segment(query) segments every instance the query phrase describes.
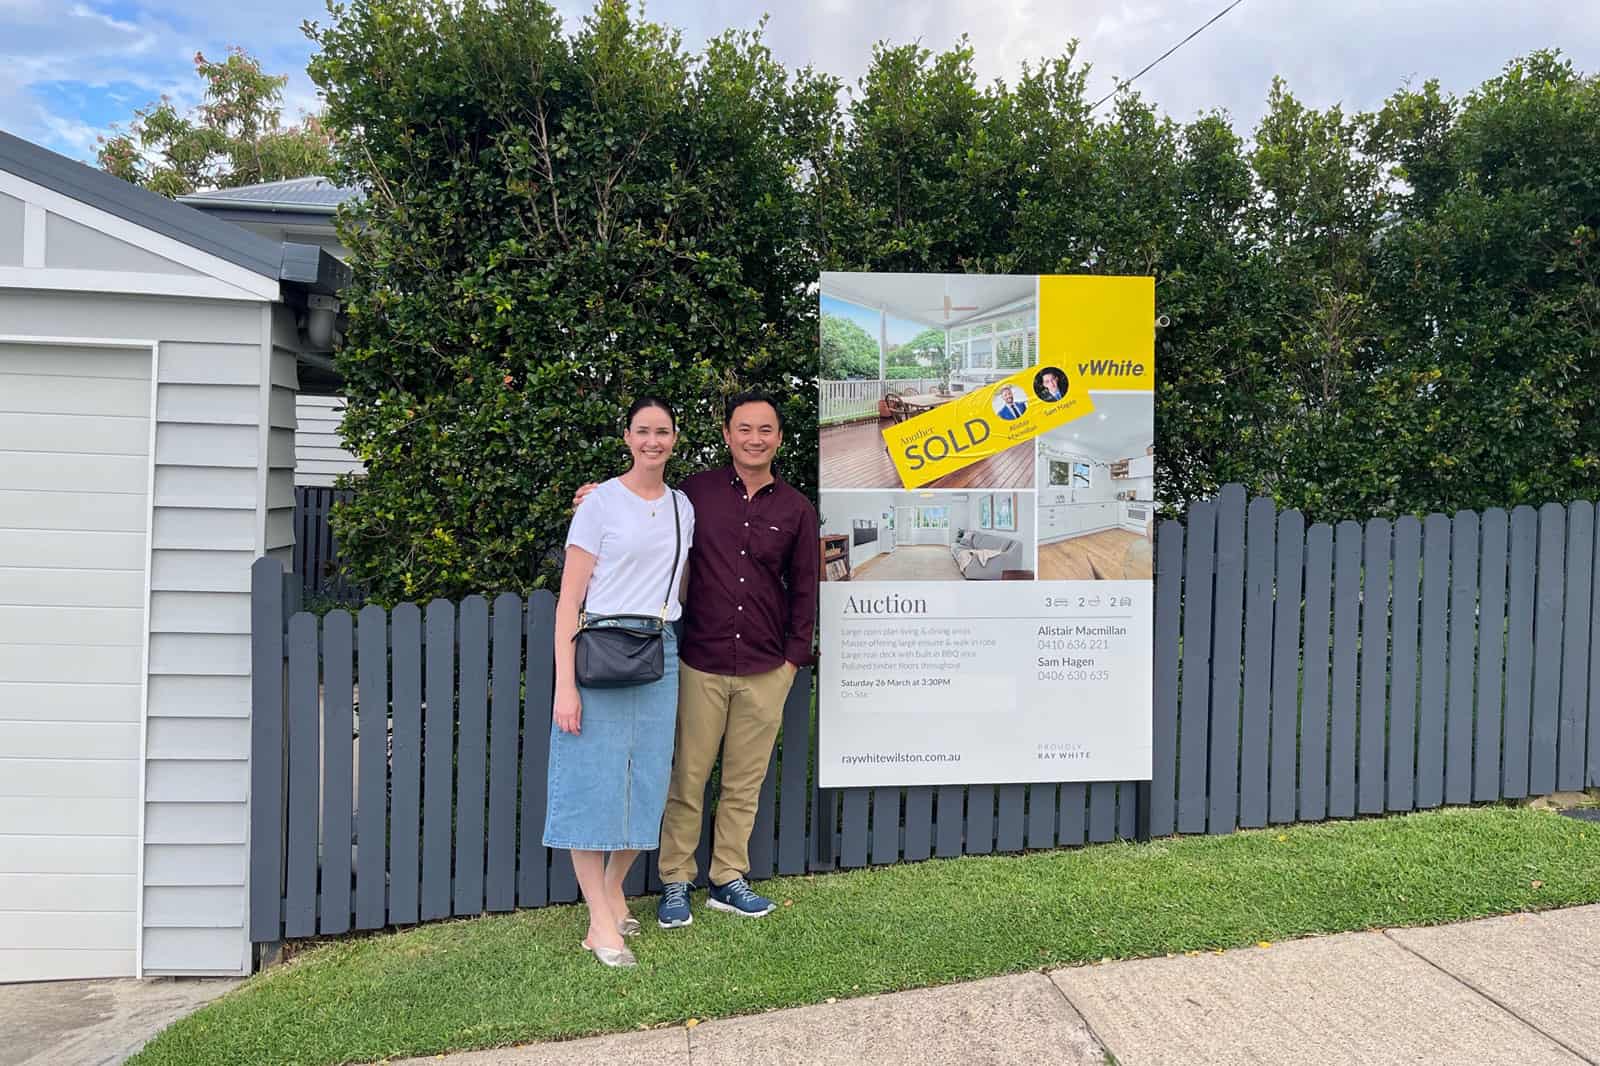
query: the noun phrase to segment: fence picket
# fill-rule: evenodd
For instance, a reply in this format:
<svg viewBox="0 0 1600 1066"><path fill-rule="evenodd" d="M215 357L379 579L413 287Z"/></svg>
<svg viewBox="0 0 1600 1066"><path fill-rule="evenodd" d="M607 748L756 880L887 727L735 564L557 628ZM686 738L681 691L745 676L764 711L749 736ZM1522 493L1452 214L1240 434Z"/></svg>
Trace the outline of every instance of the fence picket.
<svg viewBox="0 0 1600 1066"><path fill-rule="evenodd" d="M1600 586L1589 604L1589 756L1586 761L1588 767L1584 774L1584 783L1588 787L1600 786ZM1600 584L1600 522L1596 522L1595 527L1594 556L1590 557L1589 571Z"/></svg>
<svg viewBox="0 0 1600 1066"><path fill-rule="evenodd" d="M778 835L778 873L785 875L804 874L807 867L807 826L809 778L807 757L812 741L812 729L810 719L811 668L798 670L783 709L781 780Z"/></svg>
<svg viewBox="0 0 1600 1066"><path fill-rule="evenodd" d="M487 599L479 595L464 597L460 606L459 700L459 748L456 767L457 779L455 817L453 914L460 915L481 914L484 904L484 883L488 724L489 616Z"/></svg>
<svg viewBox="0 0 1600 1066"><path fill-rule="evenodd" d="M995 789L993 785L974 785L967 788L965 848L967 854L988 854L994 850L995 836Z"/></svg>
<svg viewBox="0 0 1600 1066"><path fill-rule="evenodd" d="M1261 827L1267 824L1269 795L1268 787L1271 678L1273 646L1276 506L1270 498L1253 499L1248 508L1246 524L1244 672L1239 775L1240 789L1239 826Z"/></svg>
<svg viewBox="0 0 1600 1066"><path fill-rule="evenodd" d="M1088 787L1088 840L1092 843L1107 842L1115 838L1116 824L1116 784L1112 782L1091 782Z"/></svg>
<svg viewBox="0 0 1600 1066"><path fill-rule="evenodd" d="M377 929L387 924L385 881L388 830L387 805L389 741L388 614L380 606L366 605L358 614L359 725L356 899L356 928Z"/></svg>
<svg viewBox="0 0 1600 1066"><path fill-rule="evenodd" d="M1067 782L1061 784L1059 795L1059 817L1058 840L1061 845L1081 845L1087 840L1088 785L1083 782Z"/></svg>
<svg viewBox="0 0 1600 1066"><path fill-rule="evenodd" d="M837 867L841 853L840 814L841 803L838 789L813 788L811 806L812 828L808 858L808 869L819 871L831 870Z"/></svg>
<svg viewBox="0 0 1600 1066"><path fill-rule="evenodd" d="M901 820L901 790L897 787L880 787L872 790L871 837L871 862L875 865L892 863L898 861Z"/></svg>
<svg viewBox="0 0 1600 1066"><path fill-rule="evenodd" d="M1025 810L1026 786L1021 784L1003 784L997 789L996 850L1001 852L1020 851L1025 847Z"/></svg>
<svg viewBox="0 0 1600 1066"><path fill-rule="evenodd" d="M1450 520L1442 514L1431 514L1425 519L1422 576L1420 679L1418 714L1416 769L1416 805L1419 809L1439 806L1443 799L1443 776L1447 677L1447 647Z"/></svg>
<svg viewBox="0 0 1600 1066"><path fill-rule="evenodd" d="M1357 799L1360 813L1381 813L1384 808L1384 751L1386 738L1387 694L1386 674L1389 664L1388 628L1390 608L1391 524L1378 517L1367 522L1363 551L1363 580L1361 626L1361 646L1360 713L1358 726Z"/></svg>
<svg viewBox="0 0 1600 1066"><path fill-rule="evenodd" d="M1444 802L1462 805L1471 801L1472 782L1474 677L1477 639L1478 516L1474 510L1463 510L1453 517L1452 528L1449 633L1449 677L1447 699Z"/></svg>
<svg viewBox="0 0 1600 1066"><path fill-rule="evenodd" d="M1591 598L1589 665L1588 689L1590 694L1587 728L1586 787L1600 786L1600 521L1597 525L1591 560L1591 570L1596 586Z"/></svg>
<svg viewBox="0 0 1600 1066"><path fill-rule="evenodd" d="M573 898L575 880L568 860L558 885L555 865L542 842L546 808L548 763L554 684L554 597L548 590L538 590L529 596L526 606L527 660L522 733L521 805L519 821L518 901L523 907L539 906L557 897Z"/></svg>
<svg viewBox="0 0 1600 1066"><path fill-rule="evenodd" d="M407 603L396 606L391 615L392 652L393 730L391 774L390 861L390 924L415 924L419 915L422 723L422 616L419 606Z"/></svg>
<svg viewBox="0 0 1600 1066"><path fill-rule="evenodd" d="M288 937L310 936L316 933L319 789L318 780L320 715L318 705L318 649L317 618L302 612L291 617L288 628L288 755L287 886L284 925Z"/></svg>
<svg viewBox="0 0 1600 1066"><path fill-rule="evenodd" d="M455 708L455 604L437 598L428 604L425 617L427 639L425 673L426 700L423 748L423 796L421 917L425 920L450 915L451 846Z"/></svg>
<svg viewBox="0 0 1600 1066"><path fill-rule="evenodd" d="M1508 518L1504 509L1490 508L1481 517L1477 666L1473 798L1480 801L1498 798L1500 778L1503 658L1504 651Z"/></svg>
<svg viewBox="0 0 1600 1066"><path fill-rule="evenodd" d="M486 908L491 911L508 911L516 905L516 841L517 755L519 736L519 709L522 666L522 600L514 593L503 593L494 600L492 620L492 668L488 780L489 786L486 891Z"/></svg>
<svg viewBox="0 0 1600 1066"><path fill-rule="evenodd" d="M282 938L283 845L285 800L283 785L285 725L284 714L284 573L280 562L271 558L259 558L251 566L251 695L253 711L250 722L251 752L250 773L251 801L249 808L251 839L248 867L250 875L249 928L252 943L276 942Z"/></svg>
<svg viewBox="0 0 1600 1066"><path fill-rule="evenodd" d="M1034 849L1054 847L1057 809L1057 785L1053 783L1035 783L1028 786L1027 795L1027 814L1026 847Z"/></svg>
<svg viewBox="0 0 1600 1066"><path fill-rule="evenodd" d="M1276 572L1270 719L1270 752L1268 820L1274 824L1294 821L1297 789L1296 760L1298 745L1300 640L1304 566L1304 519L1300 512L1291 510L1278 516Z"/></svg>
<svg viewBox="0 0 1600 1066"><path fill-rule="evenodd" d="M1556 788L1556 753L1561 677L1563 567L1566 536L1564 507L1556 503L1548 503L1539 509L1539 541L1536 576L1534 673L1529 754L1529 792L1534 795L1544 795Z"/></svg>
<svg viewBox="0 0 1600 1066"><path fill-rule="evenodd" d="M1207 777L1212 607L1213 597L1213 553L1216 529L1216 502L1203 500L1189 509L1186 537L1181 682L1181 700L1179 709L1177 830L1181 833L1205 833L1207 822Z"/></svg>
<svg viewBox="0 0 1600 1066"><path fill-rule="evenodd" d="M906 789L904 812L904 838L902 846L903 858L908 861L926 860L932 853L933 835L933 803L934 791L931 786L913 786Z"/></svg>
<svg viewBox="0 0 1600 1066"><path fill-rule="evenodd" d="M1401 516L1393 526L1392 638L1389 725L1387 807L1394 811L1411 811L1415 803L1414 765L1416 748L1416 719L1418 664L1418 629L1421 565L1422 523L1414 516Z"/></svg>
<svg viewBox="0 0 1600 1066"><path fill-rule="evenodd" d="M348 932L351 922L353 847L354 693L353 626L350 614L342 610L329 612L323 620L324 655L322 825L324 846L320 882L320 933L327 935Z"/></svg>
<svg viewBox="0 0 1600 1066"><path fill-rule="evenodd" d="M1216 568L1211 667L1211 702L1207 832L1228 833L1237 827L1240 772L1239 768L1240 682L1242 641L1245 519L1245 493L1241 485L1229 485L1218 496L1216 527ZM1094 840L1096 796L1091 788L1091 836Z"/></svg>
<svg viewBox="0 0 1600 1066"><path fill-rule="evenodd" d="M1123 781L1117 783L1117 810L1116 839L1135 839L1140 831L1138 825L1140 793L1144 786L1144 782Z"/></svg>
<svg viewBox="0 0 1600 1066"><path fill-rule="evenodd" d="M1327 815L1327 733L1329 720L1330 656L1329 638L1333 589L1333 528L1325 523L1316 523L1307 531L1305 577L1304 691L1301 710L1299 811L1301 821L1319 821Z"/></svg>
<svg viewBox="0 0 1600 1066"><path fill-rule="evenodd" d="M868 802L870 790L862 788L849 788L842 791L842 821L839 854L840 866L844 868L861 867L867 865L868 845Z"/></svg>
<svg viewBox="0 0 1600 1066"><path fill-rule="evenodd" d="M966 798L965 789L960 786L942 786L937 789L935 811L935 855L939 857L953 857L962 854L963 830Z"/></svg>
<svg viewBox="0 0 1600 1066"><path fill-rule="evenodd" d="M1583 789L1586 778L1586 726L1587 706L1590 698L1587 657L1590 641L1591 586L1595 521L1595 506L1587 501L1575 501L1567 507L1566 589L1562 661L1563 665L1558 730L1558 762L1556 788L1564 790Z"/></svg>
<svg viewBox="0 0 1600 1066"><path fill-rule="evenodd" d="M1535 563L1538 540L1538 512L1526 505L1514 509L1511 516L1511 541L1508 586L1508 615L1503 743L1503 797L1521 798L1529 795L1529 752L1534 644L1534 607Z"/></svg>
<svg viewBox="0 0 1600 1066"><path fill-rule="evenodd" d="M1358 662L1358 639L1362 529L1354 520L1338 523L1335 532L1333 631L1330 692L1328 796L1327 813L1333 818L1352 817L1356 812L1355 792Z"/></svg>
<svg viewBox="0 0 1600 1066"><path fill-rule="evenodd" d="M1179 642L1183 573L1183 525L1174 519L1162 522L1157 530L1154 584L1154 630L1152 768L1146 830L1152 836L1170 835L1175 829L1176 807L1179 676ZM1068 797L1064 786L1060 799L1060 827L1057 837L1068 843ZM1082 805L1080 800L1077 813L1079 824L1074 842L1082 841Z"/></svg>

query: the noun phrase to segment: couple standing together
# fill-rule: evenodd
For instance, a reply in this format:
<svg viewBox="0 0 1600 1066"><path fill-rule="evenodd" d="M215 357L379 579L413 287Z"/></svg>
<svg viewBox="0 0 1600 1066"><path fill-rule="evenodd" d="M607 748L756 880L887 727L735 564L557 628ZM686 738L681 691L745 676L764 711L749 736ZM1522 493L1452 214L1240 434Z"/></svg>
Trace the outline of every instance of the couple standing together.
<svg viewBox="0 0 1600 1066"><path fill-rule="evenodd" d="M723 431L732 465L692 475L675 490L664 482L664 470L678 437L674 412L661 398L639 398L630 407L623 436L633 462L623 475L580 490L569 530L555 628L555 690L544 845L568 850L591 919L582 945L610 967L636 964L623 939L641 929L624 902L623 881L640 852L658 847L663 889L656 916L662 929L689 925L705 788L720 747L723 759L707 906L736 915L760 918L775 907L748 885L748 843L784 704L797 669L810 663L819 567L816 512L806 497L773 474L772 464L783 438L776 402L762 393L741 393L726 402ZM576 637L595 624L662 632L660 679L615 688L580 684ZM681 648L669 623L683 619Z"/></svg>

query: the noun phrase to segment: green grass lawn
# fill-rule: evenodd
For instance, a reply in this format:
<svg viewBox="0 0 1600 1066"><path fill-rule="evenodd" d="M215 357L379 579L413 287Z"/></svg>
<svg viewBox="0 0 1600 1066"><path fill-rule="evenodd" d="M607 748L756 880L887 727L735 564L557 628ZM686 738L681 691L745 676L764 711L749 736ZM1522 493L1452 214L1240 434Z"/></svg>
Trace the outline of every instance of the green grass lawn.
<svg viewBox="0 0 1600 1066"><path fill-rule="evenodd" d="M764 891L783 903L773 915L755 922L704 910L696 893L694 926L665 933L653 925L653 899L634 901L646 933L634 943L641 965L625 972L602 968L577 946L586 924L581 908L566 905L319 944L168 1029L133 1061L138 1066L227 1062L318 1064L356 1062L656 1026L1087 961L1231 947L1332 931L1441 922L1507 912L1600 901L1600 830L1592 824L1528 809L1492 807L1134 844L1123 843L1006 857L962 858L766 882Z"/></svg>

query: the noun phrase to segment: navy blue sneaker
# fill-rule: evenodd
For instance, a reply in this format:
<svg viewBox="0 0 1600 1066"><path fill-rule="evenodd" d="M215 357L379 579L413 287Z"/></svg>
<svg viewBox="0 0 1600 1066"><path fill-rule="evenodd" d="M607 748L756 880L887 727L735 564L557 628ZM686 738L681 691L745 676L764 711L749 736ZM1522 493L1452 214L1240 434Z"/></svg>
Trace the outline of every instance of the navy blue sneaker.
<svg viewBox="0 0 1600 1066"><path fill-rule="evenodd" d="M720 886L711 884L707 903L709 907L744 917L761 917L771 912L776 906L773 901L755 892L744 878L740 877Z"/></svg>
<svg viewBox="0 0 1600 1066"><path fill-rule="evenodd" d="M663 930L690 925L693 920L690 909L689 896L692 885L686 881L664 884L657 910L658 924Z"/></svg>

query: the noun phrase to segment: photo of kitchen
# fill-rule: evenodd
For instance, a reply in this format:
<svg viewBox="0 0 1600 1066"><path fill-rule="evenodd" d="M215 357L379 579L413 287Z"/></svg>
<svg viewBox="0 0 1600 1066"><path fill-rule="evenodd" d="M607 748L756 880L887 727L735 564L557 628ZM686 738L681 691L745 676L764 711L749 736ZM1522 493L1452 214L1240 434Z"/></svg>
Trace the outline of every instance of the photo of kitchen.
<svg viewBox="0 0 1600 1066"><path fill-rule="evenodd" d="M827 581L961 581L1033 580L1036 572L1034 493L1025 491L915 491L911 492L825 491L820 494L822 580Z"/></svg>
<svg viewBox="0 0 1600 1066"><path fill-rule="evenodd" d="M857 273L824 272L820 283L821 357L819 388L820 488L903 488L883 438L884 429L916 418L1036 363L1038 348L1037 282L1035 276ZM930 484L940 488L1034 488L1035 448L1030 440L971 463ZM1017 415L1033 396L1017 396Z"/></svg>
<svg viewBox="0 0 1600 1066"><path fill-rule="evenodd" d="M1154 499L1154 441L1153 394L1134 392L1098 392L1093 395L1095 412L1039 437L1037 529L1040 579L1052 580L1150 579L1153 575Z"/></svg>

